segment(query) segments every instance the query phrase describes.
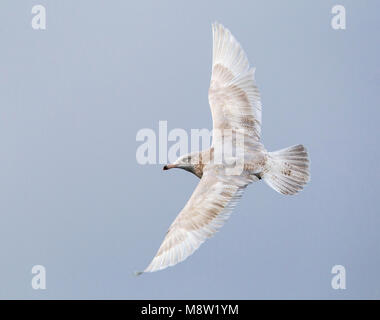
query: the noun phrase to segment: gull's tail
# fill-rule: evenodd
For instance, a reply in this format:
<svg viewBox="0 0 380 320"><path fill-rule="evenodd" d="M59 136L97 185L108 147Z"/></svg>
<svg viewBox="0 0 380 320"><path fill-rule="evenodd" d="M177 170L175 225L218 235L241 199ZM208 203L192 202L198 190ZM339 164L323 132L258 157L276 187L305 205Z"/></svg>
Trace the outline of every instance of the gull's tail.
<svg viewBox="0 0 380 320"><path fill-rule="evenodd" d="M303 186L310 180L309 169L309 164L308 153L303 145L296 145L274 152L268 152L268 159L264 170L261 174L261 178L276 191L283 194L290 195L295 194L303 189Z"/></svg>

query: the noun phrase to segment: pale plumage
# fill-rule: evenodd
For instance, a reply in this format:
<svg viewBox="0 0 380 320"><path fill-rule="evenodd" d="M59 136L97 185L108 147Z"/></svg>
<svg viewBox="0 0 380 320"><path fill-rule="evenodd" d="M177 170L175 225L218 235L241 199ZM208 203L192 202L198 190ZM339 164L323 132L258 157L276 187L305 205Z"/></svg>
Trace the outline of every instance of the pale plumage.
<svg viewBox="0 0 380 320"><path fill-rule="evenodd" d="M254 80L254 68L250 68L246 55L240 45L235 39L228 29L219 24L213 24L213 62L212 73L209 91L209 101L211 109L214 129L245 129L247 134L254 140L259 141L261 132L261 107L260 94Z"/></svg>
<svg viewBox="0 0 380 320"><path fill-rule="evenodd" d="M181 262L194 252L204 241L220 229L229 216L231 211L249 183L262 179L278 192L285 194L293 194L300 191L309 178L308 161L308 156L304 147L300 145L274 152L267 152L260 141L261 133L261 104L260 95L254 80L254 69L250 68L247 57L240 45L229 31L220 24L216 23L213 26L213 58L212 73L209 91L209 101L212 114L214 135L211 149L181 157L173 164L165 166L164 169L181 168L193 173L201 179L188 202L171 225L156 255L144 272L151 272L163 269ZM229 135L243 138L244 143L239 145L236 138L231 138L234 151L241 156L242 168L238 173L232 174L228 172L228 166L214 161L221 149L217 147L227 135L227 131Z"/></svg>

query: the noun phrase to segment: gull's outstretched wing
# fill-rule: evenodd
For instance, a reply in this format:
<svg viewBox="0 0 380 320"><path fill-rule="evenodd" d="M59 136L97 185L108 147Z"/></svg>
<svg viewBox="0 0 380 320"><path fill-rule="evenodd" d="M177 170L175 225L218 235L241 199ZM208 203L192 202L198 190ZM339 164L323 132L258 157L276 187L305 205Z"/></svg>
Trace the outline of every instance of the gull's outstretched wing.
<svg viewBox="0 0 380 320"><path fill-rule="evenodd" d="M171 225L156 255L150 264L143 272L150 272L157 271L176 264L184 260L196 250L206 239L210 237L222 226L229 216L238 199L240 198L245 187L251 182L250 178L233 176L217 176L215 170L212 169L205 172L203 176L188 202Z"/></svg>
<svg viewBox="0 0 380 320"><path fill-rule="evenodd" d="M212 25L213 33L213 61L211 81L209 91L209 102L211 109L213 121L213 129L222 131L226 129L237 130L244 130L247 142L254 143L260 140L261 126L261 104L259 91L255 84L254 77L254 68L250 68L248 60L246 55L242 48L228 29L217 23Z"/></svg>

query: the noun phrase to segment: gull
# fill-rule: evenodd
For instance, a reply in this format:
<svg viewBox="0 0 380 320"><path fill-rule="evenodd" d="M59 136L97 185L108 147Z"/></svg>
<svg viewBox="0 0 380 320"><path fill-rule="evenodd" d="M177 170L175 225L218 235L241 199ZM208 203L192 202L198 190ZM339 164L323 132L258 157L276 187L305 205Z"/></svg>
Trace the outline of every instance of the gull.
<svg viewBox="0 0 380 320"><path fill-rule="evenodd" d="M169 228L157 253L146 269L138 274L157 271L175 265L194 253L204 241L214 235L224 224L245 189L250 183L262 180L279 193L287 195L293 195L300 191L309 180L309 162L307 150L303 145L296 145L269 153L261 142L261 113L262 107L260 95L254 79L255 68L250 68L246 54L231 32L221 24L215 22L212 26L213 36L213 49L212 72L208 96L213 122L213 137L210 149L199 152L195 152L182 156L173 163L164 166L164 170L175 168L183 169L196 175L200 180L191 197ZM234 151L236 156L225 155L225 150ZM225 148L228 140L231 148ZM216 161L217 157L223 161ZM235 160L231 165L231 159Z"/></svg>

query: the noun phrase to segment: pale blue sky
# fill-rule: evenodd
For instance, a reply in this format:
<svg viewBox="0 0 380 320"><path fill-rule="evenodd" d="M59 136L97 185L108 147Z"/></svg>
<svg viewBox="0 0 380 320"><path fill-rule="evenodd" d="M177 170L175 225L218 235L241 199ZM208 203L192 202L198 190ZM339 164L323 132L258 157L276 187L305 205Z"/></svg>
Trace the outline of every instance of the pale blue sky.
<svg viewBox="0 0 380 320"><path fill-rule="evenodd" d="M160 299L207 298L223 299L310 298L338 299L355 298L380 298L379 167L378 129L380 84L379 9L378 1L164 1L8 1L0 3L0 284L0 298L93 298ZM210 75L212 42L211 24L217 20L229 28L243 46L256 73L263 104L263 140L269 151L300 143L308 147L311 159L311 183L296 197L281 196L263 183L251 185L224 228L183 263L158 273L134 277L133 272L146 267L157 250L169 225L184 205L197 183L197 178L184 171L163 172L161 165L140 166L136 161L136 132L142 128L158 129L158 120L167 120L169 129L212 128L207 96ZM31 7L36 4L45 5L47 12L47 31L36 31L31 28ZM347 13L347 29L338 31L331 28L331 7L338 3L345 6ZM345 265L347 274L347 290L331 289L331 268L337 264ZM39 263L47 269L47 290L33 291L31 268Z"/></svg>

